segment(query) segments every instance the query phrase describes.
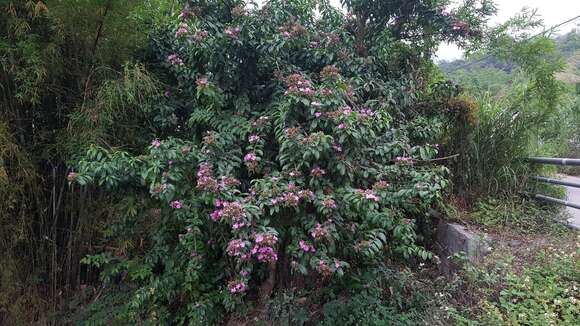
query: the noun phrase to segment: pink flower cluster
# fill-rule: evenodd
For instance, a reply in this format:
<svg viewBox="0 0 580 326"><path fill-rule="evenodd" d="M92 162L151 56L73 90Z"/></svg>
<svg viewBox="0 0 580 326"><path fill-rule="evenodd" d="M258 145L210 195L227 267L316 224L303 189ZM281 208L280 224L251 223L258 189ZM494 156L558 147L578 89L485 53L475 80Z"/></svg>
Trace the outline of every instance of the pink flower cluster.
<svg viewBox="0 0 580 326"><path fill-rule="evenodd" d="M312 200L315 198L315 194L309 190L297 190L296 186L291 183L288 187L289 191L283 194L279 197L271 199L271 204L274 205L281 204L287 207L297 207L300 203L301 200Z"/></svg>
<svg viewBox="0 0 580 326"><path fill-rule="evenodd" d="M228 288L231 294L237 294L245 292L247 290L247 286L245 282L241 281L230 281L228 284Z"/></svg>
<svg viewBox="0 0 580 326"><path fill-rule="evenodd" d="M325 79L335 79L339 77L340 77L340 69L333 65L327 65L329 66L325 66L320 73L320 76Z"/></svg>
<svg viewBox="0 0 580 326"><path fill-rule="evenodd" d="M267 116L262 116L257 119L257 120L252 122L252 126L255 127L261 127L266 125L270 120L271 119Z"/></svg>
<svg viewBox="0 0 580 326"><path fill-rule="evenodd" d="M180 209L182 208L182 204L179 200L175 200L171 202L170 203L170 207L176 209Z"/></svg>
<svg viewBox="0 0 580 326"><path fill-rule="evenodd" d="M299 242L299 246L304 252L309 253L307 252L315 253L316 251L315 247L314 246L309 244L305 241L304 240L300 240Z"/></svg>
<svg viewBox="0 0 580 326"><path fill-rule="evenodd" d="M359 189L358 192L366 199L377 202L380 201L380 198L376 195L372 189L362 190Z"/></svg>
<svg viewBox="0 0 580 326"><path fill-rule="evenodd" d="M224 176L220 178L219 188L222 189L230 187L235 187L240 185L241 183L239 180L233 177L225 176Z"/></svg>
<svg viewBox="0 0 580 326"><path fill-rule="evenodd" d="M248 139L249 143L254 144L258 143L261 139L260 136L253 134L254 135L250 135Z"/></svg>
<svg viewBox="0 0 580 326"><path fill-rule="evenodd" d="M224 34L230 38L233 39L237 39L241 31L241 28L239 27L229 27L224 30Z"/></svg>
<svg viewBox="0 0 580 326"><path fill-rule="evenodd" d="M210 214L212 220L216 221L223 220L230 221L236 223L240 222L246 215L246 212L244 208L241 203L237 202L229 202L218 200L216 200L216 205L217 209Z"/></svg>
<svg viewBox="0 0 580 326"><path fill-rule="evenodd" d="M321 177L325 175L326 173L326 171L325 170L318 167L314 167L316 168L311 169L310 174L314 177Z"/></svg>
<svg viewBox="0 0 580 326"><path fill-rule="evenodd" d="M285 95L308 96L312 96L316 93L312 87L312 83L301 75L299 74L293 74L283 79L289 89L285 93Z"/></svg>
<svg viewBox="0 0 580 326"><path fill-rule="evenodd" d="M214 192L214 193L219 191L219 186L218 181L214 178L212 166L209 163L205 162L199 165L199 169L197 173L197 183L196 187L201 190L210 192Z"/></svg>
<svg viewBox="0 0 580 326"><path fill-rule="evenodd" d="M167 190L167 184L164 183L162 184L157 185L151 190L152 194L159 194L165 190L166 188Z"/></svg>
<svg viewBox="0 0 580 326"><path fill-rule="evenodd" d="M467 31L469 28L469 24L463 21L457 21L453 23L452 28L453 31Z"/></svg>
<svg viewBox="0 0 580 326"><path fill-rule="evenodd" d="M160 140L156 139L154 139L151 143L152 146L156 148L158 148L162 145L161 144Z"/></svg>
<svg viewBox="0 0 580 326"><path fill-rule="evenodd" d="M325 277L327 277L331 276L333 272L331 267L323 260L320 260L317 266L316 265L316 270L322 275Z"/></svg>
<svg viewBox="0 0 580 326"><path fill-rule="evenodd" d="M181 36L189 34L189 27L186 22L181 22L175 34L175 38L180 38Z"/></svg>
<svg viewBox="0 0 580 326"><path fill-rule="evenodd" d="M333 199L329 198L325 199L324 198L322 205L326 208L335 209L337 208L337 204L336 203Z"/></svg>
<svg viewBox="0 0 580 326"><path fill-rule="evenodd" d="M167 57L167 62L173 65L180 66L184 64L183 60L176 54L172 54Z"/></svg>
<svg viewBox="0 0 580 326"><path fill-rule="evenodd" d="M206 39L209 35L210 34L206 31L205 31L201 30L203 31L198 31L193 34L190 38L192 40L198 42L200 42Z"/></svg>
<svg viewBox="0 0 580 326"><path fill-rule="evenodd" d="M182 20L189 18L195 15L194 14L191 10L184 9L179 15L178 18Z"/></svg>
<svg viewBox="0 0 580 326"><path fill-rule="evenodd" d="M327 88L324 88L320 90L321 94L321 95L326 96L330 96L335 92L331 89Z"/></svg>
<svg viewBox="0 0 580 326"><path fill-rule="evenodd" d="M306 33L306 29L303 25L297 24L289 24L291 25L282 26L278 28L278 32L285 38L292 38L297 37Z"/></svg>
<svg viewBox="0 0 580 326"><path fill-rule="evenodd" d="M201 77L196 79L196 85L200 88L202 88L208 86L209 82L208 78L206 77Z"/></svg>
<svg viewBox="0 0 580 326"><path fill-rule="evenodd" d="M247 245L245 241L241 239L234 239L229 242L226 251L229 256L235 257L239 257L243 259L247 259L249 257L247 251Z"/></svg>
<svg viewBox="0 0 580 326"><path fill-rule="evenodd" d="M324 32L320 33L320 35L329 45L335 45L340 43L341 41L340 35L339 35L336 33L331 32L327 33Z"/></svg>
<svg viewBox="0 0 580 326"><path fill-rule="evenodd" d="M302 174L302 172L298 170L293 170L288 173L288 175L289 177L294 178L300 177Z"/></svg>
<svg viewBox="0 0 580 326"><path fill-rule="evenodd" d="M373 185L373 189L378 190L386 189L389 185L386 181L382 180L377 182Z"/></svg>
<svg viewBox="0 0 580 326"><path fill-rule="evenodd" d="M239 5L232 8L231 11L232 16L236 17L240 17L247 16L248 14L247 10L242 6Z"/></svg>
<svg viewBox="0 0 580 326"><path fill-rule="evenodd" d="M316 223L310 234L316 240L320 240L320 239L328 237L330 233L327 227L319 223Z"/></svg>
<svg viewBox="0 0 580 326"><path fill-rule="evenodd" d="M278 239L275 235L268 233L260 233L255 235L254 240L254 246L251 251L251 252L256 258L259 262L270 262L278 260L277 254L273 247L277 244Z"/></svg>
<svg viewBox="0 0 580 326"><path fill-rule="evenodd" d="M69 182L73 182L78 176L78 174L73 171L72 171L68 173L67 178Z"/></svg>
<svg viewBox="0 0 580 326"><path fill-rule="evenodd" d="M247 162L253 162L257 161L257 156L253 153L249 153L244 156L244 161Z"/></svg>
<svg viewBox="0 0 580 326"><path fill-rule="evenodd" d="M376 114L375 113L372 109L367 108L363 108L358 111L360 118L365 119L367 119L372 117Z"/></svg>

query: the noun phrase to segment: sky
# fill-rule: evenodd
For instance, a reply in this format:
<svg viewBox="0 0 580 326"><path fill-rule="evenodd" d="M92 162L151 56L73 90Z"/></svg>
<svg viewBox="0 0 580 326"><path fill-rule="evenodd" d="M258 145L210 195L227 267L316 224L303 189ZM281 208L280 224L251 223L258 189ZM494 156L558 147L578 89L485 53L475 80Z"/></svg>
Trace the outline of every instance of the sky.
<svg viewBox="0 0 580 326"><path fill-rule="evenodd" d="M532 9L537 9L537 12L544 21L545 27L551 27L576 16L580 15L580 0L495 0L498 10L497 15L490 20L491 25L496 25L503 22L517 14L525 7ZM462 58L463 52L455 46L446 44L442 44L439 49L436 55L438 60L452 60ZM573 22L563 26L556 32L563 33L569 32L572 28L580 28L580 18Z"/></svg>

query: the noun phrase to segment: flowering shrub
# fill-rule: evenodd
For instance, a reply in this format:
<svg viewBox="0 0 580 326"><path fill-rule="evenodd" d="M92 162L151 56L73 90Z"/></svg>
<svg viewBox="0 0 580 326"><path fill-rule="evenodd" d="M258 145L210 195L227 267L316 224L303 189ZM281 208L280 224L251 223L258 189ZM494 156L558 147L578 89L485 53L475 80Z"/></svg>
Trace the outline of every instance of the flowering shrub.
<svg viewBox="0 0 580 326"><path fill-rule="evenodd" d="M148 147L136 154L93 147L76 162L74 182L99 184L143 198L136 224L155 225L136 237L146 238L145 251L116 259L146 266L149 272L131 280L138 284L131 306L130 318L183 318L211 322L206 311L220 307L232 308L250 292L266 299L274 287L283 287L301 275L313 275L305 286L335 282L360 268L380 262L387 256L396 259L428 259L431 255L420 243L429 227L428 210L439 208L446 185L446 168L428 163L438 154L436 140L442 128L439 114L416 112L415 103L429 100L429 91L424 83L419 57L440 40L466 42L473 37L488 9L480 9L467 18L473 25L457 25L454 14L445 13L441 2L410 1L418 6L362 6L363 1L347 1L348 15L317 1L269 1L260 9L247 8L242 1L186 1L172 28L161 26L153 38L159 74L170 87L160 108L151 112L151 121L158 121ZM407 22L387 28L384 21L368 19L369 15ZM432 31L422 37L425 42L406 42L424 29ZM432 12L417 19L417 9ZM127 264L111 269L120 275ZM174 107L168 117L166 106ZM141 190L148 189L148 200Z"/></svg>

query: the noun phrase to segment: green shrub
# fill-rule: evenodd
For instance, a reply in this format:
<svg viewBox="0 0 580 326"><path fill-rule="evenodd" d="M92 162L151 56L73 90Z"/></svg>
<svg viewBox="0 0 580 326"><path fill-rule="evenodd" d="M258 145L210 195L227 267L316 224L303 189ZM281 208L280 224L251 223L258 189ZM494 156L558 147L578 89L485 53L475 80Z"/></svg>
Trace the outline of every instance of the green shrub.
<svg viewBox="0 0 580 326"><path fill-rule="evenodd" d="M226 310L234 318L266 303L275 290L286 288L297 277L307 278L304 288L344 286L341 280L381 263L386 257L404 262L432 257L423 245L430 243L426 234L433 228L427 212L442 207L443 193L447 186L446 167L431 164L439 151L434 144L441 131L444 112L418 113L412 108L437 96L424 87L432 64L419 58L440 39L465 43L481 39L483 19L494 10L488 1L468 3L452 14L443 14L443 2L403 1L388 2L344 1L351 14L345 15L324 1L269 1L261 8L249 9L244 1L183 1L182 11L171 22L158 25L150 37L149 66L169 89L132 115L121 111L119 120L111 119L111 109L101 110L108 130L122 128L137 139L128 149L88 146L73 162L74 170L67 176L71 184L93 185L108 189L119 202L117 221L106 230L102 248L116 248L88 256L84 262L99 269L104 287L121 283L134 290L126 305L127 323L163 323L174 321L214 324L226 318ZM409 43L401 37L428 29L433 31L424 36L432 41ZM106 90L133 89L142 83L123 82L110 84ZM391 19L408 22L391 30ZM107 103L117 103L118 96L106 97ZM353 310L360 306L365 298L353 303ZM124 121L133 116L133 125Z"/></svg>

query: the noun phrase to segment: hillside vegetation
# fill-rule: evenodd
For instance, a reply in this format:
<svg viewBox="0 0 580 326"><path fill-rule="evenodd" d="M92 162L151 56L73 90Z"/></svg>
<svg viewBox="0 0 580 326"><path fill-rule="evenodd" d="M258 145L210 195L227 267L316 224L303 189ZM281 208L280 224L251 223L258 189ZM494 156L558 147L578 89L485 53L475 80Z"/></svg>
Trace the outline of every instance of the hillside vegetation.
<svg viewBox="0 0 580 326"><path fill-rule="evenodd" d="M528 41L524 37L539 21L525 13L493 29L486 22L497 10L492 0L471 0L452 5L448 0L343 0L341 11L325 0L269 1L216 0L76 1L9 0L0 2L0 315L0 325L447 325L466 321L487 325L485 320L527 320L550 313L550 321L575 322L567 301L564 312L537 304L537 297L508 292L500 298L524 297L534 313L519 317L520 309L481 294L492 316L482 316L482 309L449 299L448 295L482 285L459 272L456 282L439 274L435 240L440 220L460 220L465 212L467 223L529 231L546 230L552 210L517 196L530 188L529 176L539 171L520 159L531 154L560 154L576 129L577 101L557 75L568 72L560 53L573 57L575 37L557 42L543 35ZM490 55L488 64L447 74L432 59L442 42L454 43L474 54ZM565 279L542 285L564 288L572 281ZM515 281L492 283L505 289L518 286ZM577 277L570 266L557 277Z"/></svg>

